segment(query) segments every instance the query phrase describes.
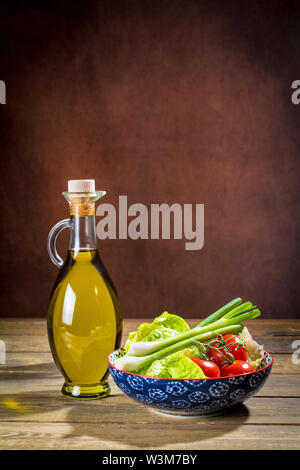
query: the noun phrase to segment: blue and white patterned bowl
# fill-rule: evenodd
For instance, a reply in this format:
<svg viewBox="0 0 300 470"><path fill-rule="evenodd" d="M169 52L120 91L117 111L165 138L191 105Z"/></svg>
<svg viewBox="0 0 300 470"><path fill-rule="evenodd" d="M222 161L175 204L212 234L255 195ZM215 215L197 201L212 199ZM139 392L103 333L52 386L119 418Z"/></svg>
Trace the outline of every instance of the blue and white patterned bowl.
<svg viewBox="0 0 300 470"><path fill-rule="evenodd" d="M199 379L175 379L153 378L127 372L116 369L115 365L115 360L125 354L125 349L118 349L109 355L108 362L111 374L117 386L132 399L144 405L166 414L193 416L191 415L214 415L219 414L236 405L243 402L256 393L265 383L272 369L273 359L271 355L267 352L264 353L263 368L253 372L233 377Z"/></svg>

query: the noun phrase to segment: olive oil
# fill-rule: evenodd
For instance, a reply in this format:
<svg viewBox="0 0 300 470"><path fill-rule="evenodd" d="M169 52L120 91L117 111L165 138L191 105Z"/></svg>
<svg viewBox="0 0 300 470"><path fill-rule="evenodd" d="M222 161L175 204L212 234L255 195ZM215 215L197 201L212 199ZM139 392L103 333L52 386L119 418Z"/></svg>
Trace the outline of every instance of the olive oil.
<svg viewBox="0 0 300 470"><path fill-rule="evenodd" d="M74 398L101 398L108 395L110 391L107 380L108 374L107 358L110 352L119 347L122 333L122 319L120 305L115 288L100 258L96 245L94 212L93 201L87 200L85 195L80 199L77 195L75 204L71 192L67 195L72 201L71 205L70 230L70 248L65 261L62 265L53 289L50 301L47 318L49 343L55 363L66 379L61 392Z"/></svg>

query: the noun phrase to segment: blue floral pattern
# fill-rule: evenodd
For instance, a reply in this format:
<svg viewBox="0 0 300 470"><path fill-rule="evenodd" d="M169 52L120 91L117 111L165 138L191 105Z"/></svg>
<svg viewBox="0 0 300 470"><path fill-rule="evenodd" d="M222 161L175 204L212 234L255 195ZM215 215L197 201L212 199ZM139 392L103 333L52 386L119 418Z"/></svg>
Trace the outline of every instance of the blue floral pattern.
<svg viewBox="0 0 300 470"><path fill-rule="evenodd" d="M256 387L262 382L263 378L263 374L261 372L257 372L256 374L250 377L249 381L250 387Z"/></svg>
<svg viewBox="0 0 300 470"><path fill-rule="evenodd" d="M229 402L225 400L221 399L222 400L215 400L211 402L210 406L213 408L222 408L228 406Z"/></svg>
<svg viewBox="0 0 300 470"><path fill-rule="evenodd" d="M127 379L128 383L130 384L133 389L138 390L143 390L144 386L143 381L142 379L136 376L129 375Z"/></svg>
<svg viewBox="0 0 300 470"><path fill-rule="evenodd" d="M191 404L191 403L185 400L174 400L173 399L172 404L175 408L186 408L192 405Z"/></svg>
<svg viewBox="0 0 300 470"><path fill-rule="evenodd" d="M153 388L148 390L148 393L151 398L155 400L160 400L160 401L164 400L169 396L161 390L157 388Z"/></svg>
<svg viewBox="0 0 300 470"><path fill-rule="evenodd" d="M272 365L272 357L265 351L264 365L265 369L241 376L227 378L190 380L186 379L179 380L173 379L163 379L139 376L115 369L113 366L116 359L124 354L124 350L118 350L110 355L110 371L115 382L120 389L131 398L140 403L150 407L169 414L198 415L203 415L216 414L246 400L257 392L263 385L267 379L271 371Z"/></svg>
<svg viewBox="0 0 300 470"><path fill-rule="evenodd" d="M234 390L234 391L230 393L230 398L233 400L243 398L245 394L245 391L242 389L238 389Z"/></svg>
<svg viewBox="0 0 300 470"><path fill-rule="evenodd" d="M225 384L223 379L223 381L218 381L213 384L209 389L211 396L216 397L222 396L227 393L229 389L229 385Z"/></svg>
<svg viewBox="0 0 300 470"><path fill-rule="evenodd" d="M209 400L210 399L208 394L204 392L200 391L197 391L190 393L188 396L191 401L196 403L201 402L205 402Z"/></svg>
<svg viewBox="0 0 300 470"><path fill-rule="evenodd" d="M229 384L238 384L242 383L245 379L245 376L239 376L235 377L230 377L228 380Z"/></svg>
<svg viewBox="0 0 300 470"><path fill-rule="evenodd" d="M129 387L125 384L124 383L120 383L119 386L119 387L124 393L129 394L131 393L131 391Z"/></svg>
<svg viewBox="0 0 300 470"><path fill-rule="evenodd" d="M153 403L153 400L152 400L148 397L144 395L140 394L137 393L136 396L137 400L140 401L147 403Z"/></svg>
<svg viewBox="0 0 300 470"><path fill-rule="evenodd" d="M204 379L203 378L200 382L197 378L197 380L189 380L189 386L195 387L200 388L198 387L204 386L204 384L208 381Z"/></svg>
<svg viewBox="0 0 300 470"><path fill-rule="evenodd" d="M172 395L179 396L183 395L188 389L182 383L178 382L172 383L174 382L170 382L166 387L166 392Z"/></svg>

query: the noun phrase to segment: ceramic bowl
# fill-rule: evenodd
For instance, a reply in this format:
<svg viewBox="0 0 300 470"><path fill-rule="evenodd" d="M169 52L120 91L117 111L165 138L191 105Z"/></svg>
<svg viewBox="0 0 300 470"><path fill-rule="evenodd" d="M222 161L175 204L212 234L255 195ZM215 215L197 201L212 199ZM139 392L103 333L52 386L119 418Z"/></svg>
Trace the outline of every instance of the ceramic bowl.
<svg viewBox="0 0 300 470"><path fill-rule="evenodd" d="M109 355L108 362L111 374L117 386L127 395L132 399L157 411L167 414L190 416L197 415L214 415L219 414L236 405L243 402L250 397L258 392L262 387L266 381L271 371L273 362L273 358L268 352L264 352L263 367L259 370L249 373L233 377L201 379L176 379L154 378L148 377L127 372L116 369L115 364L116 359L124 355L125 353L124 349L118 349Z"/></svg>

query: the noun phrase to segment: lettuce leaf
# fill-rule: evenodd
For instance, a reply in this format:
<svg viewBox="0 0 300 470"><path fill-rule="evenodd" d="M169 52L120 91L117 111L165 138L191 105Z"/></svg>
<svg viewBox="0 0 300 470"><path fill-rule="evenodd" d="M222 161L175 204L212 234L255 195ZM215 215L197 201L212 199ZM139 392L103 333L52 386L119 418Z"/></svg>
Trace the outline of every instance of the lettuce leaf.
<svg viewBox="0 0 300 470"><path fill-rule="evenodd" d="M248 351L249 357L248 356L248 361L253 367L256 371L262 367L262 362L264 358L264 350L263 345L259 345L252 337L247 327L244 327L241 334L240 335L241 339L245 341L245 345Z"/></svg>
<svg viewBox="0 0 300 470"><path fill-rule="evenodd" d="M147 368L138 372L141 374L146 376L164 378L175 378L182 379L186 378L191 379L201 379L206 377L201 368L197 365L186 355L184 351L179 351L168 356L160 360L155 361Z"/></svg>
<svg viewBox="0 0 300 470"><path fill-rule="evenodd" d="M182 332L186 331L190 329L187 323L180 316L163 312L162 314L154 319L152 323L143 323L138 327L136 331L129 333L128 338L125 344L125 349L128 353L129 344L133 342L148 341L156 341L170 337Z"/></svg>
<svg viewBox="0 0 300 470"><path fill-rule="evenodd" d="M173 329L174 330L178 333L184 332L190 329L188 325L184 319L177 315L173 314L171 314L165 311L160 315L153 320L153 324L156 324L164 327Z"/></svg>
<svg viewBox="0 0 300 470"><path fill-rule="evenodd" d="M201 368L192 361L189 357L205 357L205 348L202 349L195 344L189 347L168 356L160 360L153 361L150 365L145 368L134 372L147 376L165 378L186 378L195 379L206 378ZM143 323L138 327L136 331L129 333L125 346L126 353L128 352L129 344L133 342L146 341L158 341L166 338L190 330L188 324L180 316L164 312L154 319L152 323Z"/></svg>
<svg viewBox="0 0 300 470"><path fill-rule="evenodd" d="M184 353L188 358L195 357L202 359L207 359L207 356L206 349L204 346L200 346L200 344L198 345L192 345L189 347L183 350Z"/></svg>

